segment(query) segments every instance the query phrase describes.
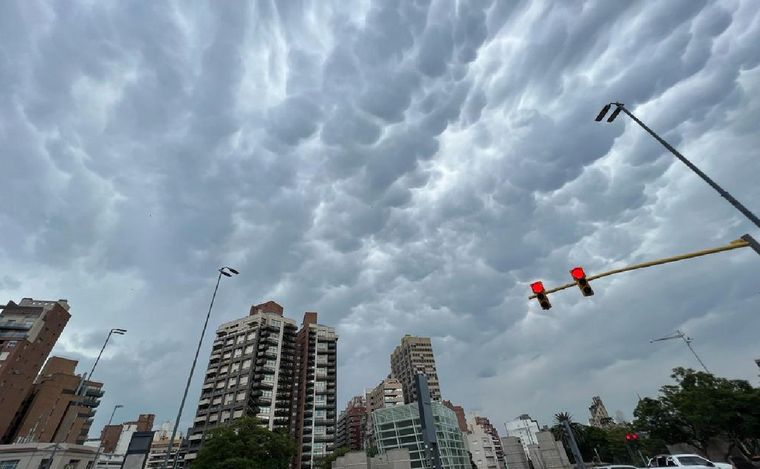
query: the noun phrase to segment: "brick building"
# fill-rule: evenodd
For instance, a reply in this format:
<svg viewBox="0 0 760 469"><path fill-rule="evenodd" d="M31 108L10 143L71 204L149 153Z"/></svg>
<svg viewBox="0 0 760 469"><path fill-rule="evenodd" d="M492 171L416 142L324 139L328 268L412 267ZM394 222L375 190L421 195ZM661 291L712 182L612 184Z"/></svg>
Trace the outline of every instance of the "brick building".
<svg viewBox="0 0 760 469"><path fill-rule="evenodd" d="M23 417L23 406L34 386L34 382L41 368L70 318L68 302L64 299L53 301L40 301L25 297L17 304L10 300L3 308L0 317L0 443L12 443L18 431L18 427Z"/></svg>

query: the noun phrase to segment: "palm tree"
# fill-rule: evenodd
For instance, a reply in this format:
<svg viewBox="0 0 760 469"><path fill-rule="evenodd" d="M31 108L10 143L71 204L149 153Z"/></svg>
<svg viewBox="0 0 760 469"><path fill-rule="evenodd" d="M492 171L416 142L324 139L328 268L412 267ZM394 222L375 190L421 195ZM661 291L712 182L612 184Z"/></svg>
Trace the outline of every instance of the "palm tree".
<svg viewBox="0 0 760 469"><path fill-rule="evenodd" d="M578 444L579 448L584 440L583 425L573 421L573 416L566 412L560 412L554 415L555 424L550 429L556 440L562 441L564 447L568 454L572 462L574 458L571 451L569 450L571 447L568 436L565 431L564 422L567 421L569 425L577 444Z"/></svg>

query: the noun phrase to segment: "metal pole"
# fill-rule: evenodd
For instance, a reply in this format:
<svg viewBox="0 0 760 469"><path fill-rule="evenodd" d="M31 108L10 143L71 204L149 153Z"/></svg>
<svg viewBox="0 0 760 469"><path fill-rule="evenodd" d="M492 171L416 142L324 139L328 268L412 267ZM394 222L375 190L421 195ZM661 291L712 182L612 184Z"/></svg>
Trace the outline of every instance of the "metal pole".
<svg viewBox="0 0 760 469"><path fill-rule="evenodd" d="M573 454L576 461L576 469L586 469L582 456L576 442L575 437L573 433L568 420L563 420L562 423L566 434Z"/></svg>
<svg viewBox="0 0 760 469"><path fill-rule="evenodd" d="M219 272L216 284L205 320L202 331L191 367L190 373L187 380L183 395L173 429L167 448L165 457L161 469L167 469L174 440L176 436L182 413L193 375L208 323L220 282L222 274L222 269L219 269Z"/></svg>
<svg viewBox="0 0 760 469"><path fill-rule="evenodd" d="M612 103L624 112L673 154L706 182L746 217L756 226L760 229L760 219L756 216L729 193L722 188L690 161L656 133L648 127L628 110L622 103Z"/></svg>
<svg viewBox="0 0 760 469"><path fill-rule="evenodd" d="M630 271L689 259L731 250L743 248L747 247L751 247L751 243L745 239L733 240L730 244L721 247L703 250L676 256L635 264L625 267L608 271L598 274L587 276L588 281L594 280L616 274ZM545 294L554 293L577 285L573 282L549 289L545 290ZM535 294L528 297L530 299L536 298ZM744 235L750 238L749 235Z"/></svg>
<svg viewBox="0 0 760 469"><path fill-rule="evenodd" d="M691 345L691 339L687 337L686 336L685 334L681 333L681 337L684 342L700 364L709 375L711 373L694 349Z"/></svg>
<svg viewBox="0 0 760 469"><path fill-rule="evenodd" d="M86 375L88 380L92 381L92 376L97 365L101 357L103 352L107 345L114 331L115 330L111 329L90 371L88 375ZM78 396L85 382L84 376L80 381L80 383L75 394Z"/></svg>

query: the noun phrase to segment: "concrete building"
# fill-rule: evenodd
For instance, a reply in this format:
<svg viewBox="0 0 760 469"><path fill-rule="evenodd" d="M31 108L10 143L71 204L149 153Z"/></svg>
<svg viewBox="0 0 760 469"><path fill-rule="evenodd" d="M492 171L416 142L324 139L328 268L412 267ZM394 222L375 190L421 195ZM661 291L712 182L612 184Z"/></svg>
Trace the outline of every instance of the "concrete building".
<svg viewBox="0 0 760 469"><path fill-rule="evenodd" d="M297 328L294 320L283 317L283 307L271 301L252 306L247 317L222 324L217 328L193 425L188 432L187 453L184 457L185 462L191 462L196 458L206 432L220 425L242 417L255 417L266 423L268 429L283 429L290 430L295 362L295 336Z"/></svg>
<svg viewBox="0 0 760 469"><path fill-rule="evenodd" d="M412 469L410 454L408 450L404 448L389 449L386 453L369 458L365 452L350 452L336 459L332 465L332 469Z"/></svg>
<svg viewBox="0 0 760 469"><path fill-rule="evenodd" d="M359 450L363 448L365 435L365 427L368 413L364 396L354 396L348 403L345 410L340 413L337 422L336 438L335 445L336 448L345 447L355 450Z"/></svg>
<svg viewBox="0 0 760 469"><path fill-rule="evenodd" d="M273 301L252 306L247 317L221 324L217 329L193 425L188 434L184 460L187 466L191 466L201 446L206 433L216 427L242 417L253 417L259 419L271 430L284 429L297 441L297 453L293 462L294 469L311 468L315 459L323 457L332 451L336 433L337 337L333 328L317 324L317 313L306 312L300 332L295 321L283 316L284 308Z"/></svg>
<svg viewBox="0 0 760 469"><path fill-rule="evenodd" d="M511 436L501 437L502 448L504 452L505 464L508 469L530 469L530 465L528 461L526 453L521 441L518 437Z"/></svg>
<svg viewBox="0 0 760 469"><path fill-rule="evenodd" d="M529 451L530 459L535 469L570 469L571 466L562 442L555 440L554 435L549 431L541 431L536 434L536 438L539 444L529 445Z"/></svg>
<svg viewBox="0 0 760 469"><path fill-rule="evenodd" d="M477 424L475 421L471 421L466 436L467 447L472 461L477 469L503 469L498 460L496 447L491 436L482 425ZM502 447L499 441L499 449Z"/></svg>
<svg viewBox="0 0 760 469"><path fill-rule="evenodd" d="M444 400L443 404L450 409L456 414L460 431L466 433L469 431L464 409L462 406L454 405L450 400Z"/></svg>
<svg viewBox="0 0 760 469"><path fill-rule="evenodd" d="M160 469L165 458L168 445L172 430L172 426L171 422L165 422L154 434L153 440L151 446L146 463L145 469ZM172 446L172 451L170 457L170 461L174 461L182 442L182 436L180 433L175 439ZM180 460L175 468L181 469L184 463Z"/></svg>
<svg viewBox="0 0 760 469"><path fill-rule="evenodd" d="M403 405L375 410L371 415L373 430L373 446L377 448L379 454L385 454L390 450L397 448L404 448L409 449L411 468L425 468L425 457L424 442L421 429L417 403ZM471 469L470 459L463 436L459 428L456 416L454 412L439 402L433 401L432 408L436 429L436 436L444 469Z"/></svg>
<svg viewBox="0 0 760 469"><path fill-rule="evenodd" d="M403 387L399 380L391 376L389 376L378 384L378 385L366 394L367 411L371 412L377 409L396 406L404 404Z"/></svg>
<svg viewBox="0 0 760 469"><path fill-rule="evenodd" d="M589 409L591 416L589 420L589 425L598 428L606 428L614 425L614 421L609 415L604 404L599 396L594 396L592 399L592 403Z"/></svg>
<svg viewBox="0 0 760 469"><path fill-rule="evenodd" d="M155 414L139 414L137 421L131 421L120 424L107 425L102 429L100 441L102 446L101 451L104 453L115 453L118 444L121 438L121 435L124 430L131 431L147 432L152 430L155 418ZM125 451L129 441L128 437L122 445Z"/></svg>
<svg viewBox="0 0 760 469"><path fill-rule="evenodd" d="M294 418L292 433L296 442L296 453L292 465L293 469L312 469L319 460L332 452L335 446L337 411L337 335L334 328L318 324L318 316L316 312L306 312L296 340L296 369L295 398L292 409Z"/></svg>
<svg viewBox="0 0 760 469"><path fill-rule="evenodd" d="M528 453L528 445L538 445L538 440L536 435L540 430L540 428L537 421L533 419L527 414L522 414L516 419L505 423L505 428L508 436L516 437L520 440L526 454Z"/></svg>
<svg viewBox="0 0 760 469"><path fill-rule="evenodd" d="M416 390L414 384L414 375L419 374L426 374L432 401L441 401L440 387L430 338L405 335L402 339L400 345L396 347L391 356L391 367L392 375L400 381L403 388L404 400L406 404L417 402Z"/></svg>
<svg viewBox="0 0 760 469"><path fill-rule="evenodd" d="M0 468L5 469L45 468L49 467L53 469L85 469L91 466L95 456L96 448L88 446L65 443L23 443L21 444L0 445Z"/></svg>
<svg viewBox="0 0 760 469"><path fill-rule="evenodd" d="M497 430L491 423L488 418L479 416L474 416L474 425L483 429L485 433L491 437L493 447L496 454L497 461L500 468L504 468L504 453L501 444L500 437Z"/></svg>
<svg viewBox="0 0 760 469"><path fill-rule="evenodd" d="M53 301L40 301L25 297L18 305L12 301L3 306L0 315L0 443L12 443L15 439L18 425L23 417L22 404L32 390L37 375L70 318L68 302L64 299Z"/></svg>
<svg viewBox="0 0 760 469"><path fill-rule="evenodd" d="M15 435L15 442L52 442L78 444L84 444L97 408L103 395L102 383L85 380L82 384L82 376L75 374L77 361L54 356L48 359L18 413ZM79 395L75 396L81 382L83 389Z"/></svg>

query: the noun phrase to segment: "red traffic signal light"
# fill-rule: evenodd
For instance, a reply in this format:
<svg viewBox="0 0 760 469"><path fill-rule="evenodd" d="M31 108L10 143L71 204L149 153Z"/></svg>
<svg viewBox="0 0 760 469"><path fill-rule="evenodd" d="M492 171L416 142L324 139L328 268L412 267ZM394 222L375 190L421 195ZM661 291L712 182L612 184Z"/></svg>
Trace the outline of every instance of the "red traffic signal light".
<svg viewBox="0 0 760 469"><path fill-rule="evenodd" d="M638 441L639 437L637 433L627 433L625 436L626 440L629 441Z"/></svg>
<svg viewBox="0 0 760 469"><path fill-rule="evenodd" d="M530 285L531 289L536 296L537 299L543 310L547 310L552 307L547 295L545 291L545 287L541 281L537 281Z"/></svg>
<svg viewBox="0 0 760 469"><path fill-rule="evenodd" d="M582 292L583 296L590 296L594 295L594 292L586 278L586 273L582 267L573 267L570 271L572 277Z"/></svg>

